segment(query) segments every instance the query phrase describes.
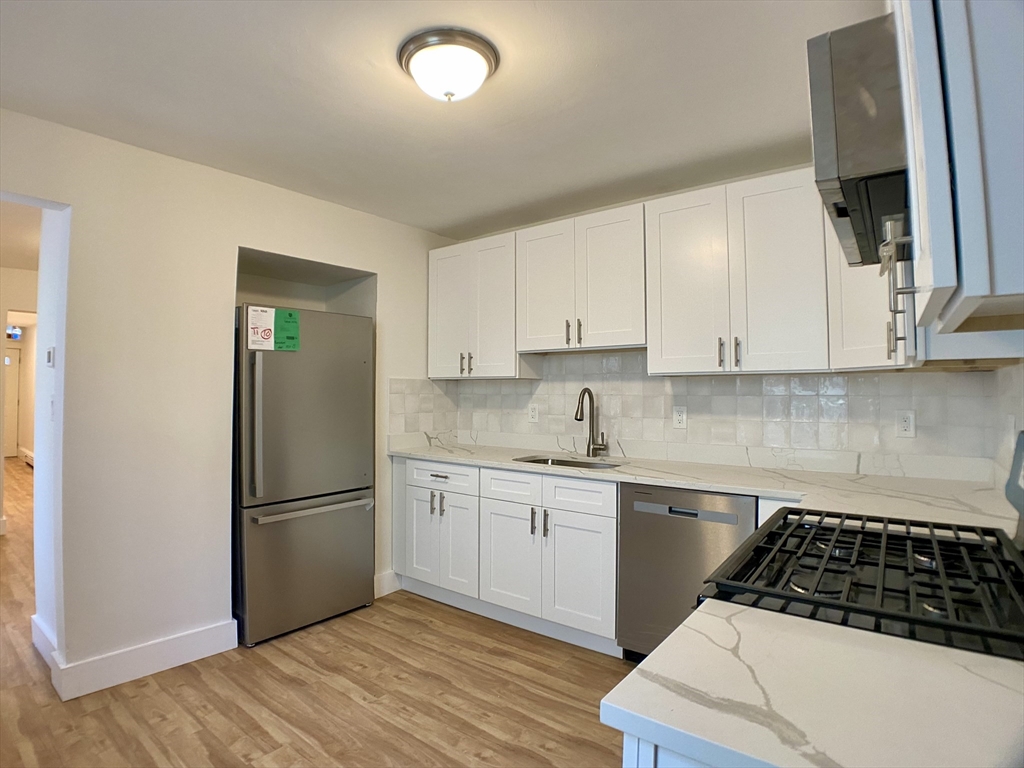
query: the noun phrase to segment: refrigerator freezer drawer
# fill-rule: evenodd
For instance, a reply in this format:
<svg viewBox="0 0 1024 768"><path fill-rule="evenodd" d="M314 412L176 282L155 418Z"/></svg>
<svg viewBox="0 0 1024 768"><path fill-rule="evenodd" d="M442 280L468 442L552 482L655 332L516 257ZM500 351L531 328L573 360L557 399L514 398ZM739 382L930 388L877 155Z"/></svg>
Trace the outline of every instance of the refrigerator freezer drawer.
<svg viewBox="0 0 1024 768"><path fill-rule="evenodd" d="M241 609L242 643L249 645L371 603L374 598L374 527L373 498L334 498L311 507L296 503L240 510L239 528L244 589Z"/></svg>

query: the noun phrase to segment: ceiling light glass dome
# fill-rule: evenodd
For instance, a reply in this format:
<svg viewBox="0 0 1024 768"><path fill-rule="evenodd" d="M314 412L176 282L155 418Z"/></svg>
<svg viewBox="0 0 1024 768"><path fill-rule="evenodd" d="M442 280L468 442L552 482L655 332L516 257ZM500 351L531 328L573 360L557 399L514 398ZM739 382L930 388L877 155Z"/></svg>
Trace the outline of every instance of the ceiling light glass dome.
<svg viewBox="0 0 1024 768"><path fill-rule="evenodd" d="M471 32L455 29L437 29L419 33L408 39L399 49L398 58L403 69L408 72L423 91L433 98L443 101L458 101L475 93L489 76L498 68L498 53L489 42Z"/></svg>

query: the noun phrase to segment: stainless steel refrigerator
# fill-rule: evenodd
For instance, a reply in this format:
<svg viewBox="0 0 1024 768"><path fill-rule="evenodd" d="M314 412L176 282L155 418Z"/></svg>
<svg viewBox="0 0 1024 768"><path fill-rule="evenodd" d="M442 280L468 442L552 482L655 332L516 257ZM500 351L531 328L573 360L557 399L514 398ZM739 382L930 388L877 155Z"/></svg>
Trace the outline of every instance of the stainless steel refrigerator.
<svg viewBox="0 0 1024 768"><path fill-rule="evenodd" d="M239 623L241 642L247 646L373 602L374 566L374 332L371 318L305 310L286 310L288 342L273 346L272 331L265 329L262 342L246 304L236 311L233 564L234 568L234 614ZM273 319L274 308L254 308Z"/></svg>

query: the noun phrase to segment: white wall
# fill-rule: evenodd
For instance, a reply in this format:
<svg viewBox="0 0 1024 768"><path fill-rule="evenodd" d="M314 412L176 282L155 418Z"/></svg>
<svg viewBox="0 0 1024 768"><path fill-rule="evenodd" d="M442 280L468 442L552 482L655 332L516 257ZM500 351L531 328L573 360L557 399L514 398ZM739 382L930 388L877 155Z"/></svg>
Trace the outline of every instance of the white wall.
<svg viewBox="0 0 1024 768"><path fill-rule="evenodd" d="M35 312L37 308L37 287L38 273L31 270L0 268L0 318L6 326L7 310L13 310ZM0 357L2 357L6 347L6 335L0 332ZM5 532L6 523L0 508L0 535ZM3 377L0 375L0 403L3 403ZM0 471L0 500L3 493L3 473ZM0 411L0 438L4 428L1 408Z"/></svg>
<svg viewBox="0 0 1024 768"><path fill-rule="evenodd" d="M377 272L377 571L391 569L390 476L384 436L387 377L424 377L426 368L426 251L449 241L432 234L298 194L7 111L0 111L0 190L69 204L72 210L67 298L63 452L62 578L64 606L62 651L68 664L229 620L230 616L230 503L233 316L238 245Z"/></svg>

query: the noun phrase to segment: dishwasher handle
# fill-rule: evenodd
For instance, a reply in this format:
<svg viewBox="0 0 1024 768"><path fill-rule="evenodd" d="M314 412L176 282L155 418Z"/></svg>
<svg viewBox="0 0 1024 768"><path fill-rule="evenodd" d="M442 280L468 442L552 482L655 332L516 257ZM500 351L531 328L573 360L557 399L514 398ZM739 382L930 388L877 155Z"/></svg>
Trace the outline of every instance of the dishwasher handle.
<svg viewBox="0 0 1024 768"><path fill-rule="evenodd" d="M701 522L707 522L734 525L738 525L739 521L738 514L708 510L699 510L641 501L635 501L633 505L634 511L654 514L658 514L697 520Z"/></svg>

